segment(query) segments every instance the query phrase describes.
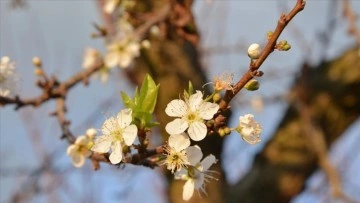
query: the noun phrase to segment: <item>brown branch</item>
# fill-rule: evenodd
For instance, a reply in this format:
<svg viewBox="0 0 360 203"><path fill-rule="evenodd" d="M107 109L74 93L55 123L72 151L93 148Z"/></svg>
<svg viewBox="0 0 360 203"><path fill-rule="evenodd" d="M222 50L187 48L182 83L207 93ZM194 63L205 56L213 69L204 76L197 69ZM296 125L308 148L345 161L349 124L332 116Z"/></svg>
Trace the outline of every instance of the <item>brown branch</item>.
<svg viewBox="0 0 360 203"><path fill-rule="evenodd" d="M149 158L155 155L161 154L164 153L164 147L166 146L159 146L154 149L150 149L145 152L135 154L125 158L125 159L122 163L130 163L136 165L141 165L146 166L152 168L154 168L157 164L148 159ZM91 161L92 161L94 170L99 170L100 166L99 162L110 163L109 157L109 153L102 154L94 152L90 157Z"/></svg>
<svg viewBox="0 0 360 203"><path fill-rule="evenodd" d="M282 14L279 20L276 28L264 49L261 54L258 60L254 63L250 61L249 69L235 85L234 84L233 90L228 90L219 104L221 110L225 110L235 95L243 88L246 83L256 76L260 67L270 54L274 51L276 43L280 35L287 25L293 18L296 14L303 10L305 6L305 0L297 0L296 4L288 15Z"/></svg>
<svg viewBox="0 0 360 203"><path fill-rule="evenodd" d="M13 104L16 106L15 109L16 110L26 106L30 106L37 107L42 104L52 99L56 99L61 97L65 98L67 94L67 91L77 84L83 81L86 85L87 84L89 77L103 66L103 64L80 71L76 74L71 77L67 80L61 83L59 83L57 79L53 77L44 82L38 81L37 83L39 87L43 90L42 94L34 98L22 99L18 96L16 96L13 98L4 97L0 96L0 106L10 105Z"/></svg>

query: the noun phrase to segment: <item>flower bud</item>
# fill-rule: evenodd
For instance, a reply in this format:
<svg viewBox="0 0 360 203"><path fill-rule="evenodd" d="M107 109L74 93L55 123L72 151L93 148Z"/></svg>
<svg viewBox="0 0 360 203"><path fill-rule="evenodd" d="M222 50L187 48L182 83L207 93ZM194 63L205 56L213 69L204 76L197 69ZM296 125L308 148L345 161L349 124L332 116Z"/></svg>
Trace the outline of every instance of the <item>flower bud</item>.
<svg viewBox="0 0 360 203"><path fill-rule="evenodd" d="M228 135L231 133L231 129L229 127L225 127L224 130L225 134Z"/></svg>
<svg viewBox="0 0 360 203"><path fill-rule="evenodd" d="M224 137L226 134L224 129L222 128L221 127L218 131L219 135L222 137Z"/></svg>
<svg viewBox="0 0 360 203"><path fill-rule="evenodd" d="M43 69L39 67L35 67L34 74L37 76L43 76L44 74L44 73Z"/></svg>
<svg viewBox="0 0 360 203"><path fill-rule="evenodd" d="M86 135L91 139L93 139L97 133L97 130L93 128L89 128L86 132Z"/></svg>
<svg viewBox="0 0 360 203"><path fill-rule="evenodd" d="M268 41L272 36L273 34L273 31L268 31L267 34Z"/></svg>
<svg viewBox="0 0 360 203"><path fill-rule="evenodd" d="M32 60L33 65L37 67L41 67L42 66L42 62L40 58L38 57L34 57Z"/></svg>
<svg viewBox="0 0 360 203"><path fill-rule="evenodd" d="M146 49L150 49L151 45L150 41L148 40L143 40L141 43L142 48Z"/></svg>
<svg viewBox="0 0 360 203"><path fill-rule="evenodd" d="M258 59L260 57L261 53L261 48L259 44L254 43L250 45L248 49L248 56L252 59Z"/></svg>
<svg viewBox="0 0 360 203"><path fill-rule="evenodd" d="M254 91L259 89L260 85L260 84L257 80L253 79L252 79L246 83L244 87L248 90L250 91Z"/></svg>
<svg viewBox="0 0 360 203"><path fill-rule="evenodd" d="M220 101L221 97L222 96L218 93L216 93L213 97L213 101L216 102Z"/></svg>
<svg viewBox="0 0 360 203"><path fill-rule="evenodd" d="M283 46L282 49L283 51L287 51L291 49L291 45L289 44L287 44Z"/></svg>

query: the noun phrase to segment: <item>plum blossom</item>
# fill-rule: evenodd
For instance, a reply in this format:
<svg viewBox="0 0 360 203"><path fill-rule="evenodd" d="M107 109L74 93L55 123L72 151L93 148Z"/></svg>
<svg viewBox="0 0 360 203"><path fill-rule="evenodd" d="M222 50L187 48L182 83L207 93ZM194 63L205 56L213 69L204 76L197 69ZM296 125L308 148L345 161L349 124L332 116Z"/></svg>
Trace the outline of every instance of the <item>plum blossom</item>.
<svg viewBox="0 0 360 203"><path fill-rule="evenodd" d="M219 108L218 104L204 101L202 92L196 90L196 93L185 99L185 101L178 99L172 100L166 107L165 111L168 116L175 117L179 117L174 120L166 125L166 131L170 134L179 134L185 132L186 130L192 140L197 141L204 139L207 133L207 128L203 121L212 119L214 115L218 110Z"/></svg>
<svg viewBox="0 0 360 203"><path fill-rule="evenodd" d="M243 116L240 116L239 119L239 125L236 130L239 132L243 140L250 144L256 144L260 142L261 141L260 137L261 131L262 133L262 128L260 124L254 120L254 116L251 114L247 114Z"/></svg>
<svg viewBox="0 0 360 203"><path fill-rule="evenodd" d="M6 56L5 56L1 58L0 69L0 96L1 96L5 97L15 93L17 86L17 79L18 79L17 75L15 71L15 67L13 62L11 62L10 58Z"/></svg>
<svg viewBox="0 0 360 203"><path fill-rule="evenodd" d="M67 155L71 157L72 162L75 167L79 168L83 166L85 162L85 159L91 155L91 151L90 150L94 143L93 142L94 137L96 134L96 130L92 128L86 131L86 135L82 135L77 137L75 142L68 147L67 150Z"/></svg>
<svg viewBox="0 0 360 203"><path fill-rule="evenodd" d="M210 179L215 179L211 174L215 172L208 169L216 162L215 156L211 154L206 157L201 161L203 155L201 150L196 144L195 146L191 146L186 149L186 153L190 164L187 168L184 168L178 172L175 173L175 179L185 180L186 181L183 187L183 200L187 201L193 196L194 190L200 191L206 194L205 187L205 183L209 182Z"/></svg>
<svg viewBox="0 0 360 203"><path fill-rule="evenodd" d="M106 120L103 125L101 130L103 134L95 139L94 145L91 149L92 151L100 153L107 153L111 148L111 152L109 158L109 159L112 164L116 164L120 163L123 157L123 148L126 146L131 146L134 142L137 135L138 128L135 126L137 125L131 124L132 120L132 109L125 109L120 111L116 117L111 117Z"/></svg>
<svg viewBox="0 0 360 203"><path fill-rule="evenodd" d="M170 135L169 139L168 140L168 147L165 149L166 153L166 158L164 162L164 163L167 167L167 169L172 171L173 174L175 170L178 171L182 169L182 167L186 166L186 165L190 164L187 159L186 152L186 147L187 149L190 145L190 140L188 136L184 133L177 135Z"/></svg>
<svg viewBox="0 0 360 203"><path fill-rule="evenodd" d="M112 67L118 66L122 68L126 68L132 63L134 58L138 57L140 54L140 45L138 41L130 37L126 37L119 40L117 40L106 47L108 51L105 57L105 65L111 68Z"/></svg>
<svg viewBox="0 0 360 203"><path fill-rule="evenodd" d="M108 79L110 70L109 69L107 66L103 66L103 60L101 55L98 50L97 50L93 48L86 48L84 55L82 67L83 65L83 68L88 69L92 68L96 66L102 66L99 71L95 72L97 73L93 75L96 77L100 77L100 79L102 83L106 83Z"/></svg>
<svg viewBox="0 0 360 203"><path fill-rule="evenodd" d="M227 90L233 90L233 74L227 74L225 73L221 75L214 78L214 88L216 91Z"/></svg>

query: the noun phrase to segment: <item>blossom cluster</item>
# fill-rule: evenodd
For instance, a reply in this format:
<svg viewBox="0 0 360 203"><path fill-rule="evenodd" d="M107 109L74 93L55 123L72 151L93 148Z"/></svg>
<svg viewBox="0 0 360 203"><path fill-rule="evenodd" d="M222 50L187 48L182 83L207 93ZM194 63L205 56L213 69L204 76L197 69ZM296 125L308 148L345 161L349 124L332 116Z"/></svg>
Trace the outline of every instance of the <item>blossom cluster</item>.
<svg viewBox="0 0 360 203"><path fill-rule="evenodd" d="M190 139L194 141L201 141L207 136L207 126L205 125L205 121L212 119L219 108L218 104L209 102L203 100L203 95L201 91L196 91L196 93L191 95L183 100L179 99L172 100L166 107L165 111L168 116L175 117L177 118L166 125L166 130L170 135L168 141L168 146L166 150L166 158L164 163L173 174L175 170L175 179L185 180L186 182L183 188L183 199L188 200L192 197L194 190L199 190L205 192L205 183L207 179L212 178L208 170L216 161L215 156L209 155L201 161L203 155L199 146L190 146Z"/></svg>
<svg viewBox="0 0 360 203"><path fill-rule="evenodd" d="M0 96L7 97L5 96L9 96L15 93L17 86L18 78L16 73L15 70L14 62L11 62L10 58L6 56L5 56L1 58L0 67Z"/></svg>

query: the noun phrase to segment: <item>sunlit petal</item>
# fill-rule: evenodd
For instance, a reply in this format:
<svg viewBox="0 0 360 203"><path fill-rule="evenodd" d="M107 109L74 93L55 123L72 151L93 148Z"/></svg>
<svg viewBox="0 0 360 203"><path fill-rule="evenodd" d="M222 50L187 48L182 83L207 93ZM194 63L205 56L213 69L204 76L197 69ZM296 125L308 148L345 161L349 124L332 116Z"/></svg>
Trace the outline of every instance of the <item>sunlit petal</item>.
<svg viewBox="0 0 360 203"><path fill-rule="evenodd" d="M207 128L205 124L201 122L194 122L190 124L188 131L188 133L191 139L195 141L199 141L204 139L207 133Z"/></svg>
<svg viewBox="0 0 360 203"><path fill-rule="evenodd" d="M176 100L172 100L167 106L165 110L165 111L168 116L175 117L182 117L186 114L187 108L188 108L186 104L183 100L175 99Z"/></svg>
<svg viewBox="0 0 360 203"><path fill-rule="evenodd" d="M202 119L209 120L213 118L214 114L218 111L219 107L219 105L214 103L206 102L205 102L201 104L199 108L199 114Z"/></svg>
<svg viewBox="0 0 360 203"><path fill-rule="evenodd" d="M190 140L188 136L184 133L180 134L172 135L171 134L168 140L168 143L170 147L173 147L176 151L180 151L185 149L190 146Z"/></svg>
<svg viewBox="0 0 360 203"><path fill-rule="evenodd" d="M176 119L171 122L167 124L165 128L168 133L171 134L179 134L184 132L188 127L188 122L185 121L181 119Z"/></svg>
<svg viewBox="0 0 360 203"><path fill-rule="evenodd" d="M133 124L129 126L124 129L123 133L123 137L125 144L129 146L133 144L137 135L138 130L136 126L136 125Z"/></svg>
<svg viewBox="0 0 360 203"><path fill-rule="evenodd" d="M215 162L216 164L216 159L214 155L210 154L201 161L202 169L202 171L207 171Z"/></svg>
<svg viewBox="0 0 360 203"><path fill-rule="evenodd" d="M119 128L119 126L115 117L111 117L107 119L106 119L101 129L103 134L108 135L112 134L111 133Z"/></svg>
<svg viewBox="0 0 360 203"><path fill-rule="evenodd" d="M189 105L191 109L192 112L193 110L193 112L197 110L202 102L203 102L203 95L201 91L196 91L196 93L190 96L189 99Z"/></svg>
<svg viewBox="0 0 360 203"><path fill-rule="evenodd" d="M121 128L126 128L124 127L129 126L132 120L132 110L129 108L125 109L124 109L119 112L117 116L117 120L118 124L120 127Z"/></svg>
<svg viewBox="0 0 360 203"><path fill-rule="evenodd" d="M193 196L194 188L195 187L194 180L192 179L188 179L190 180L187 180L183 187L183 200L187 201Z"/></svg>
<svg viewBox="0 0 360 203"><path fill-rule="evenodd" d="M106 135L105 135L97 137L94 141L94 146L90 149L93 151L100 153L105 153L109 151L112 141L110 136Z"/></svg>
<svg viewBox="0 0 360 203"><path fill-rule="evenodd" d="M110 162L113 164L117 164L121 162L122 158L122 149L120 141L117 141L113 143L111 147L112 152L111 153L109 157Z"/></svg>

